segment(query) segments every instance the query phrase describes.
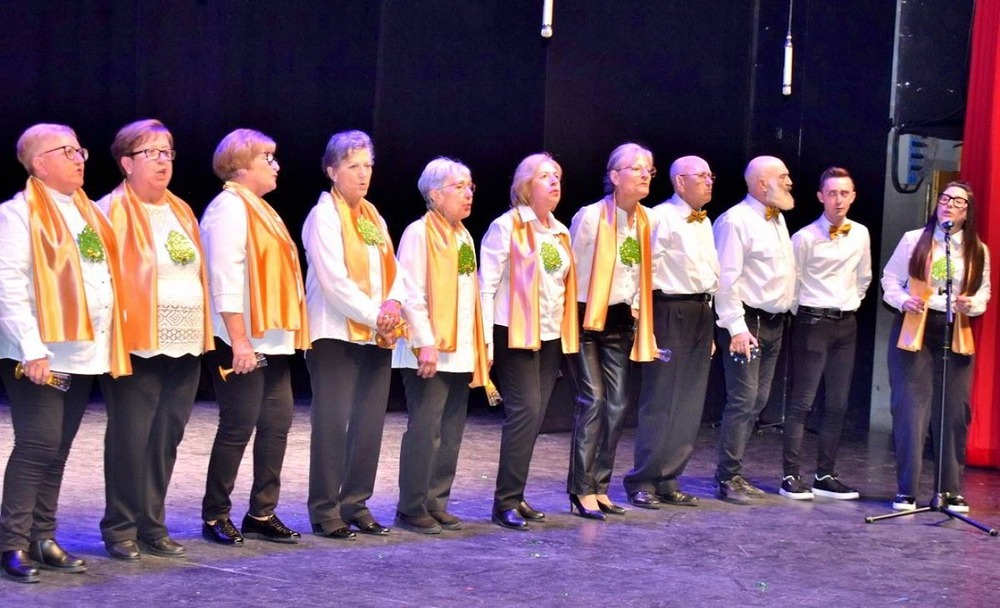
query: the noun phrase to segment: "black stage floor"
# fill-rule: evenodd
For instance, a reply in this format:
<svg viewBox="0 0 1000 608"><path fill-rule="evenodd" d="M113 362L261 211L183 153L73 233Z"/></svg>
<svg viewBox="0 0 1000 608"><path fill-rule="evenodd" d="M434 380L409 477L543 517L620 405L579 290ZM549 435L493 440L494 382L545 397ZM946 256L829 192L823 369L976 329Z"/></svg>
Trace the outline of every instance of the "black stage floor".
<svg viewBox="0 0 1000 608"><path fill-rule="evenodd" d="M700 508L630 509L626 515L595 523L570 515L564 488L570 438L565 432L540 436L528 489L529 502L548 513L548 520L527 532L507 531L489 523L500 428L498 412L476 412L468 421L451 509L465 520L465 529L430 538L394 529L388 538L360 537L352 543L312 536L305 506L308 474L309 418L306 405L297 406L284 472L280 517L305 537L297 546L250 541L242 548L221 547L200 539L199 511L209 450L215 431L216 411L212 403L198 403L188 425L168 501L168 521L173 537L187 547L189 557L178 561L144 555L139 563L122 563L105 556L98 528L103 509L102 457L105 416L101 403L90 406L72 453L61 498L59 541L88 560L90 570L81 574L42 573L42 583L27 586L0 579L2 606L265 605L368 606L688 606L709 605L862 606L905 605L1000 606L1000 540L936 513L866 525L864 515L886 512L894 489L894 466L886 437L845 439L840 462L840 479L862 490L862 501L793 502L775 495L780 479L780 435L772 433L752 438L747 455L747 476L772 494L749 508L726 504L712 498L716 431L705 426L683 487L703 498ZM393 524L399 444L406 416L397 412L388 416L376 492L369 506L384 525ZM1000 527L1000 471L968 470L964 490L972 506L972 517ZM633 460L630 432L620 446L612 497L626 505L619 478ZM249 483L249 449L234 496L234 521L242 520ZM6 458L12 443L9 409L0 405L0 458ZM805 453L814 455L814 438L809 437ZM928 498L931 483L928 470L923 498Z"/></svg>

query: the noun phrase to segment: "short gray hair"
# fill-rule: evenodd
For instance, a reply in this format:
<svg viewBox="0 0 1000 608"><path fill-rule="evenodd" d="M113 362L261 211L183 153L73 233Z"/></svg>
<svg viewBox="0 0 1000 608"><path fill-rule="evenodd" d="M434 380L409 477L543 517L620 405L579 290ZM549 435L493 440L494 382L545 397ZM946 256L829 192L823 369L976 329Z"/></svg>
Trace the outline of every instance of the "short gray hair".
<svg viewBox="0 0 1000 608"><path fill-rule="evenodd" d="M371 139L366 133L358 130L350 130L334 134L329 140L323 156L321 169L325 176L327 168L335 168L357 150L366 149L374 161L374 151Z"/></svg>
<svg viewBox="0 0 1000 608"><path fill-rule="evenodd" d="M60 124L41 123L32 126L25 130L19 138L16 144L16 152L18 160L24 167L28 173L32 175L32 160L40 153L39 149L45 140L55 135L67 135L79 140L74 130L68 126Z"/></svg>
<svg viewBox="0 0 1000 608"><path fill-rule="evenodd" d="M432 209L431 191L442 187L447 179L456 175L471 181L471 171L467 166L456 160L445 157L438 157L428 163L418 180L418 188L426 203L428 209Z"/></svg>
<svg viewBox="0 0 1000 608"><path fill-rule="evenodd" d="M614 192L614 185L610 178L610 171L620 169L619 166L624 159L631 158L633 159L639 156L647 156L652 166L653 153L648 149L636 143L629 142L620 145L613 150L609 158L604 179L605 194L610 194Z"/></svg>

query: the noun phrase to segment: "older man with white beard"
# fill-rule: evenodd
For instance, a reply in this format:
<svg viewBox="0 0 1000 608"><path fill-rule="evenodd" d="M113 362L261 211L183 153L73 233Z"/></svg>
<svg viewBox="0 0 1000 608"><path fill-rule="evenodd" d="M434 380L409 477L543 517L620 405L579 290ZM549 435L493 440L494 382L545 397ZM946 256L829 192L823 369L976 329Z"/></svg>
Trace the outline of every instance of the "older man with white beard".
<svg viewBox="0 0 1000 608"><path fill-rule="evenodd" d="M788 169L780 158L760 156L750 161L744 175L748 191L746 197L719 217L714 226L714 235L721 268L720 283L716 296L717 334L720 350L730 355L723 358L726 380L727 402L722 415L716 477L719 499L746 506L755 497L762 497L765 493L751 484L743 477L743 454L757 418L766 405L783 337L785 318L793 302L796 273L792 244L782 211L793 209L794 201L790 192L792 184Z"/></svg>

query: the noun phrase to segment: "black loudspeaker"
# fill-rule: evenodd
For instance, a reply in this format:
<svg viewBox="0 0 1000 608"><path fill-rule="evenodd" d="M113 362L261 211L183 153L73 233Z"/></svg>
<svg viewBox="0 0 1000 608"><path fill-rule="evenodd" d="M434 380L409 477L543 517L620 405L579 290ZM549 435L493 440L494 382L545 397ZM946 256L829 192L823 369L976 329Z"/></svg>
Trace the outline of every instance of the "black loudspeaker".
<svg viewBox="0 0 1000 608"><path fill-rule="evenodd" d="M952 140L962 140L968 81L973 0L909 0L899 4L899 38L898 42L895 123L903 132Z"/></svg>

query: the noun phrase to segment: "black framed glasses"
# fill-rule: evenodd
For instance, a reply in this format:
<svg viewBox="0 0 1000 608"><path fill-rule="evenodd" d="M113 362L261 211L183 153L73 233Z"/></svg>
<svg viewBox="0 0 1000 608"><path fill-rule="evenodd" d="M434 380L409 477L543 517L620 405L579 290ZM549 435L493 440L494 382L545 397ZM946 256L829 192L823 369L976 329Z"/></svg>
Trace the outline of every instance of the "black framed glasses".
<svg viewBox="0 0 1000 608"><path fill-rule="evenodd" d="M68 145L55 148L39 153L39 156L51 153L57 151L62 151L69 160L74 161L78 156L85 162L89 157L89 151L85 148L78 148Z"/></svg>
<svg viewBox="0 0 1000 608"><path fill-rule="evenodd" d="M716 174L708 172L700 172L702 173L690 174L679 174L680 176L685 177L691 177L695 178L698 182L706 182L710 180L714 182L717 178Z"/></svg>
<svg viewBox="0 0 1000 608"><path fill-rule="evenodd" d="M162 157L169 161L173 161L177 154L175 149L164 149L148 148L129 153L129 156L134 157L141 154L145 156L146 159L154 161L158 160Z"/></svg>
<svg viewBox="0 0 1000 608"><path fill-rule="evenodd" d="M941 206L946 206L950 203L957 209L964 209L968 207L969 202L967 198L951 196L942 192L937 199L937 204Z"/></svg>
<svg viewBox="0 0 1000 608"><path fill-rule="evenodd" d="M263 156L266 162L270 165L276 164L277 160L273 152L265 152L260 154L260 156Z"/></svg>

